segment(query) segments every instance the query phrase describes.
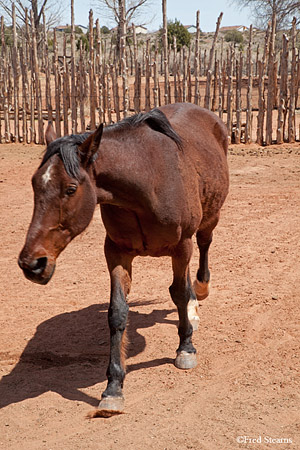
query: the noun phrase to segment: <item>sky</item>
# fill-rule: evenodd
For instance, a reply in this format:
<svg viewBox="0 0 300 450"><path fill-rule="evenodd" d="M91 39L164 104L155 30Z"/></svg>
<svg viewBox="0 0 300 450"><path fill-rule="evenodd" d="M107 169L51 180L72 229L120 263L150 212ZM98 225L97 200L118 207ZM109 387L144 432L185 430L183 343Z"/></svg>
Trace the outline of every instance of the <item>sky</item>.
<svg viewBox="0 0 300 450"><path fill-rule="evenodd" d="M249 9L245 8L241 11L236 5L232 6L232 0L167 0L167 16L168 20L174 20L176 17L183 25L191 25L196 23L196 10L200 11L200 29L205 32L214 31L216 26L216 22L220 12L224 12L221 26L240 25L248 26L252 23ZM99 18L100 26L105 25L112 27L112 23L108 23L107 19L103 18L96 6L98 0L74 0L75 18L75 24L88 25L88 18L89 10L93 8L94 16L94 20ZM155 31L159 29L162 23L162 4L161 0L151 0L151 7L147 14L148 20L153 19L151 23L145 24L149 31ZM70 23L70 7L65 9L65 13L63 17L63 24Z"/></svg>

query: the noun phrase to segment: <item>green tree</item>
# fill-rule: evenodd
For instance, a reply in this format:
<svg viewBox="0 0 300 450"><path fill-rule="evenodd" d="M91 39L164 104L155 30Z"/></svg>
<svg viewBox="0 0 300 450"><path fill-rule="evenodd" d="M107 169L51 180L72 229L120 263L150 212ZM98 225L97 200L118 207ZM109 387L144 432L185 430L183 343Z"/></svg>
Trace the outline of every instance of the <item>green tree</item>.
<svg viewBox="0 0 300 450"><path fill-rule="evenodd" d="M168 30L167 34L169 46L171 44L173 47L174 36L176 36L176 40L177 48L178 52L182 47L182 46L186 46L189 47L191 40L191 36L187 29L184 26L179 20L175 18L175 21L168 21ZM160 31L162 35L162 28Z"/></svg>
<svg viewBox="0 0 300 450"><path fill-rule="evenodd" d="M226 32L224 38L226 42L233 42L239 44L243 43L243 34L237 30L231 30Z"/></svg>
<svg viewBox="0 0 300 450"><path fill-rule="evenodd" d="M101 33L104 34L109 34L110 32L110 31L108 27L104 25L104 26L101 27Z"/></svg>

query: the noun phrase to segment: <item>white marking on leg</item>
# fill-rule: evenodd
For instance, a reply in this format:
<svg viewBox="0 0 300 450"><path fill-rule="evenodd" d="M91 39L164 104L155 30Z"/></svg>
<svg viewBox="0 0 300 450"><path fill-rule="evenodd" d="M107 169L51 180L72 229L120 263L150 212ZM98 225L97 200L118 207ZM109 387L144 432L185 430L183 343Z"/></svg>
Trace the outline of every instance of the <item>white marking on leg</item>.
<svg viewBox="0 0 300 450"><path fill-rule="evenodd" d="M188 316L190 322L191 322L194 331L198 329L199 322L200 320L198 314L198 301L193 299L190 299L190 300L187 307L188 309Z"/></svg>
<svg viewBox="0 0 300 450"><path fill-rule="evenodd" d="M42 176L43 182L44 180L44 184L47 185L47 184L51 179L51 174L52 164L50 164L45 172Z"/></svg>

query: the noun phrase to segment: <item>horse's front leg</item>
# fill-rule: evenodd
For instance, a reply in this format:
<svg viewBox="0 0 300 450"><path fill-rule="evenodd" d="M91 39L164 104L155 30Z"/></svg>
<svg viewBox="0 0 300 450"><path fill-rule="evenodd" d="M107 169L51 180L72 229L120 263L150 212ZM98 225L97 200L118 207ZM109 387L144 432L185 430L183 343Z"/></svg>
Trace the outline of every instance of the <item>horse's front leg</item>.
<svg viewBox="0 0 300 450"><path fill-rule="evenodd" d="M192 247L193 245L191 239L186 239L177 246L176 250L172 256L173 282L170 288L170 293L173 301L177 307L179 316L179 321L178 332L180 340L179 348L177 350L177 356L175 360L175 366L182 369L187 369L194 368L197 364L196 355L196 351L192 343L192 338L193 328L188 315L188 302L195 297L191 285L189 273L189 264L192 253Z"/></svg>
<svg viewBox="0 0 300 450"><path fill-rule="evenodd" d="M121 412L124 408L124 399L122 391L125 374L126 329L128 310L128 306L126 302L126 298L130 290L131 282L131 270L133 257L120 251L120 249L111 241L109 237L106 237L105 246L105 253L111 280L111 291L110 304L108 314L108 319L110 331L110 359L107 371L107 376L108 382L106 390L102 393L102 398L99 405L99 409L109 414L109 411L116 413Z"/></svg>

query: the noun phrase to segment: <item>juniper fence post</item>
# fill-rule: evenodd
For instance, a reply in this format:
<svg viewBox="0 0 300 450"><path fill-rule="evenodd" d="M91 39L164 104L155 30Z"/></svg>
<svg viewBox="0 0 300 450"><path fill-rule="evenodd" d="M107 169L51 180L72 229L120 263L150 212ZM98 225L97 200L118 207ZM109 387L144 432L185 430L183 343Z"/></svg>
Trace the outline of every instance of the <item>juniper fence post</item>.
<svg viewBox="0 0 300 450"><path fill-rule="evenodd" d="M252 50L252 25L250 25L249 38L248 50L247 59L247 101L246 123L245 132L245 143L248 144L251 142L252 138L252 95L253 73Z"/></svg>
<svg viewBox="0 0 300 450"><path fill-rule="evenodd" d="M27 115L28 101L27 103L28 90L27 73L26 64L24 60L24 56L23 47L20 47L19 50L20 63L22 82L22 139L23 143L28 143Z"/></svg>
<svg viewBox="0 0 300 450"><path fill-rule="evenodd" d="M68 80L68 68L67 63L66 56L64 53L63 60L63 94L62 98L63 102L63 125L64 135L68 135L69 133L68 118L68 105L69 101Z"/></svg>
<svg viewBox="0 0 300 450"><path fill-rule="evenodd" d="M178 70L177 55L177 40L175 34L173 37L174 61L173 69L174 83L174 99L175 103L179 101L178 92L178 81L177 74Z"/></svg>
<svg viewBox="0 0 300 450"><path fill-rule="evenodd" d="M276 13L274 12L272 16L272 21L271 34L269 46L269 50L268 73L268 88L267 101L266 124L266 144L269 145L272 143L272 126L273 122L272 117L273 112L274 96L274 53L275 45L276 23Z"/></svg>
<svg viewBox="0 0 300 450"><path fill-rule="evenodd" d="M213 87L212 106L212 111L215 111L216 109L217 94L218 80L218 66L217 51L215 51L215 57L214 72L213 83Z"/></svg>
<svg viewBox="0 0 300 450"><path fill-rule="evenodd" d="M37 111L38 127L38 140L34 142L41 144L44 144L44 133L43 126L42 109L40 89L39 76L39 68L37 54L37 50L36 33L34 20L33 16L33 12L31 10L31 21L32 43L32 51L33 71L32 69L33 77L33 93L35 93L36 107ZM35 130L34 133L35 135Z"/></svg>
<svg viewBox="0 0 300 450"><path fill-rule="evenodd" d="M56 29L54 29L53 44L54 53L53 60L54 81L55 83L55 125L56 133L57 137L61 137L61 122L60 124L61 115L60 110L61 112L61 76L59 68L58 57L58 47L57 40Z"/></svg>
<svg viewBox="0 0 300 450"><path fill-rule="evenodd" d="M30 38L29 21L28 10L29 9L25 8L25 41L24 56L24 60L28 66L29 71L30 70L32 69L32 65L30 47L31 40Z"/></svg>
<svg viewBox="0 0 300 450"><path fill-rule="evenodd" d="M36 82L37 80L36 89L36 100L38 128L38 143L42 145L45 143L44 136L44 125L43 121L42 102L42 97L41 86L40 73L38 61L37 56L37 50L36 31L34 34L33 45L35 49L34 52L34 60L36 57L36 63L34 63L34 68L36 72Z"/></svg>
<svg viewBox="0 0 300 450"><path fill-rule="evenodd" d="M255 76L257 79L258 75L258 67L259 55L259 51L260 47L258 43L257 45L256 56L255 71Z"/></svg>
<svg viewBox="0 0 300 450"><path fill-rule="evenodd" d="M296 86L296 92L295 107L298 108L298 103L300 96L299 97L300 91L299 93L300 89L300 49L298 49L297 66ZM300 125L299 123L299 127L300 129ZM300 139L300 134L299 137Z"/></svg>
<svg viewBox="0 0 300 450"><path fill-rule="evenodd" d="M287 36L283 33L282 40L282 47L280 69L280 75L281 73L280 82L280 98L278 107L277 144L282 144L284 140L284 134L285 116L286 118L285 112L287 109L288 92L287 88L288 72L288 40Z"/></svg>
<svg viewBox="0 0 300 450"><path fill-rule="evenodd" d="M186 49L187 48L183 47L183 70L182 89L182 101L185 102L187 101L187 62Z"/></svg>
<svg viewBox="0 0 300 450"><path fill-rule="evenodd" d="M102 99L103 111L102 118L101 122L106 123L106 119L107 103L107 95L106 76L106 69L107 65L105 64L103 67L101 78L102 94ZM116 65L116 69L118 72L118 68Z"/></svg>
<svg viewBox="0 0 300 450"><path fill-rule="evenodd" d="M4 111L4 96L5 94L3 89L3 85L4 81L3 80L4 76L3 59L2 52L1 50L0 66L0 145L2 142L2 119L1 112ZM1 38L1 45L2 43L2 36ZM0 49L3 50L2 48L2 44ZM1 29L1 33L2 35L2 31ZM2 16L1 19L2 21Z"/></svg>
<svg viewBox="0 0 300 450"><path fill-rule="evenodd" d="M264 51L262 61L259 62L258 72L258 105L257 128L257 137L256 141L259 145L263 145L264 139L264 129L265 107L265 81L267 64L269 53L270 29L270 23L269 23L266 31L265 38Z"/></svg>
<svg viewBox="0 0 300 450"><path fill-rule="evenodd" d="M295 88L297 71L296 73L296 18L294 17L292 22L291 39L292 58L291 65L290 88L289 86L290 99L289 103L288 122L288 138L289 142L294 143L295 141L295 110L296 90Z"/></svg>
<svg viewBox="0 0 300 450"><path fill-rule="evenodd" d="M202 76L204 76L204 78L207 74L207 67L206 63L207 55L207 49L204 50L203 59L203 63Z"/></svg>
<svg viewBox="0 0 300 450"><path fill-rule="evenodd" d="M194 68L195 85L194 90L194 103L199 106L199 49L200 29L200 11L198 10L196 14L196 30L195 47Z"/></svg>
<svg viewBox="0 0 300 450"><path fill-rule="evenodd" d="M137 44L136 29L134 23L132 24L133 38L133 44L134 62L134 69L136 70L137 65L138 61L138 49Z"/></svg>
<svg viewBox="0 0 300 450"><path fill-rule="evenodd" d="M204 102L205 108L210 109L211 109L211 96L210 92L211 88L212 68L213 61L215 48L216 43L219 31L220 25L222 18L223 14L222 11L218 18L216 26L216 30L215 32L213 41L212 46L210 50L209 60L206 74L207 78L206 83L206 89Z"/></svg>
<svg viewBox="0 0 300 450"><path fill-rule="evenodd" d="M99 94L99 108L98 113L99 123L105 123L105 109L104 104L105 102L104 97L104 93L103 74L103 68L105 59L104 54L102 59L101 70L99 70L98 78Z"/></svg>
<svg viewBox="0 0 300 450"><path fill-rule="evenodd" d="M177 67L177 74L176 79L177 77L178 93L178 101L181 102L183 101L183 92L181 79L181 75L180 70L181 64L179 63Z"/></svg>
<svg viewBox="0 0 300 450"><path fill-rule="evenodd" d="M188 86L187 93L187 101L191 103L192 99L192 87L191 68L191 52L189 47L188 51L187 64L187 88Z"/></svg>
<svg viewBox="0 0 300 450"><path fill-rule="evenodd" d="M242 88L243 63L243 56L241 51L240 54L239 60L237 60L236 67L236 122L235 139L235 143L238 144L241 142L241 138L242 118L242 100L241 96Z"/></svg>
<svg viewBox="0 0 300 450"><path fill-rule="evenodd" d="M79 64L79 69L78 67L79 73L78 81L79 85L79 96L80 114L80 118L81 132L84 132L86 127L85 122L85 113L84 109L85 105L85 97L84 93L85 89L85 81L84 83L85 76L85 72L84 61L83 56L82 41L80 41L80 45Z"/></svg>
<svg viewBox="0 0 300 450"><path fill-rule="evenodd" d="M134 92L134 109L136 113L140 112L141 108L141 64L138 62L137 62L135 70Z"/></svg>
<svg viewBox="0 0 300 450"><path fill-rule="evenodd" d="M228 63L228 72L227 93L227 123L228 135L231 136L232 126L232 111L233 89L233 82L232 78L233 72L234 50L232 44L230 47L230 55Z"/></svg>
<svg viewBox="0 0 300 450"><path fill-rule="evenodd" d="M145 89L145 111L149 111L150 109L150 102L151 104L150 97L150 78L151 74L150 59L150 39L147 39L146 46L146 64Z"/></svg>
<svg viewBox="0 0 300 450"><path fill-rule="evenodd" d="M218 78L218 114L221 119L223 118L223 111L222 96L223 86L221 68L221 64L218 60L218 72L217 70Z"/></svg>
<svg viewBox="0 0 300 450"><path fill-rule="evenodd" d="M35 119L35 94L33 78L31 76L30 93L30 143L36 143L36 138Z"/></svg>
<svg viewBox="0 0 300 450"><path fill-rule="evenodd" d="M168 52L168 48L167 27L167 19L166 4L166 0L162 0L162 4L163 24L163 47L164 69L164 103L167 104L169 103L169 69Z"/></svg>
<svg viewBox="0 0 300 450"><path fill-rule="evenodd" d="M96 37L97 43L96 48L96 52L98 60L98 64L97 65L98 69L97 73L100 74L101 68L103 62L102 60L103 58L102 53L102 49L101 30L99 20L98 18L96 21Z"/></svg>
<svg viewBox="0 0 300 450"><path fill-rule="evenodd" d="M96 128L95 109L95 97L94 74L94 46L93 23L93 12L91 9L89 12L89 79L90 91L89 95L90 101L90 127L92 131Z"/></svg>
<svg viewBox="0 0 300 450"><path fill-rule="evenodd" d="M199 78L201 77L202 65L202 56L201 49L199 46L199 56L198 61L199 69L198 67ZM199 82L199 106L200 104L200 100L201 96L200 89L200 79Z"/></svg>
<svg viewBox="0 0 300 450"><path fill-rule="evenodd" d="M18 43L17 42L16 17L16 12L14 3L12 3L12 19L13 41L13 45L11 51L11 56L13 72L13 83L14 105L13 109L14 111L14 138L15 142L20 141L19 115L19 86L20 74L19 61L17 47Z"/></svg>
<svg viewBox="0 0 300 450"><path fill-rule="evenodd" d="M126 59L124 58L122 58L122 67L121 65L122 73L122 78L123 84L122 82L123 90L123 117L126 118L128 114L129 108L129 94L128 79L127 72Z"/></svg>
<svg viewBox="0 0 300 450"><path fill-rule="evenodd" d="M72 134L77 134L77 107L76 84L76 80L75 61L76 54L75 43L75 30L74 7L74 0L71 0L71 122L71 126Z"/></svg>
<svg viewBox="0 0 300 450"><path fill-rule="evenodd" d="M278 60L274 61L274 68L273 66L274 73L273 77L274 83L274 98L273 109L278 109L278 61L276 61Z"/></svg>
<svg viewBox="0 0 300 450"><path fill-rule="evenodd" d="M121 118L120 112L119 95L118 83L118 79L116 67L115 65L111 64L110 67L110 72L112 87L114 103L114 109L116 114L116 118L119 122Z"/></svg>
<svg viewBox="0 0 300 450"><path fill-rule="evenodd" d="M45 96L48 122L53 120L52 102L51 99L51 74L49 62L49 56L48 39L46 25L46 20L44 12L43 15L43 36L44 52L44 56L45 84Z"/></svg>
<svg viewBox="0 0 300 450"><path fill-rule="evenodd" d="M107 107L108 123L111 124L112 122L112 114L111 95L111 89L110 82L111 80L109 67L107 65L106 70L106 77L107 95Z"/></svg>
<svg viewBox="0 0 300 450"><path fill-rule="evenodd" d="M7 60L7 49L5 41L4 22L4 18L2 15L1 20L1 59L3 70L3 84L2 88L3 102L3 107L4 129L4 139L7 144L10 140L10 128L9 113L8 90L8 80L7 75L8 77Z"/></svg>
<svg viewBox="0 0 300 450"><path fill-rule="evenodd" d="M159 99L158 92L159 87L158 76L158 52L157 45L156 45L154 57L153 66L153 91L154 107L158 107L159 106L158 97Z"/></svg>

